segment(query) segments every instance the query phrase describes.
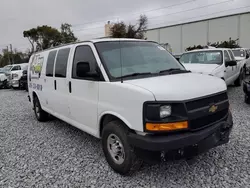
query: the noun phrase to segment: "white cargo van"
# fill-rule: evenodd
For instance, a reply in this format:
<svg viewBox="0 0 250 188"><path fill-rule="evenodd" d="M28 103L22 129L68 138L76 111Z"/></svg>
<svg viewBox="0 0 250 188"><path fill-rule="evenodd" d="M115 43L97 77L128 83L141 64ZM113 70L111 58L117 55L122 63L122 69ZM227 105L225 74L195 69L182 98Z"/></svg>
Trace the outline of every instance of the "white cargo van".
<svg viewBox="0 0 250 188"><path fill-rule="evenodd" d="M127 174L138 161L153 154L159 156L173 151L184 156L191 153L193 155L228 142L233 123L226 91L227 87L223 80L212 76L191 73L184 68L173 56L157 43L142 40L128 39L98 39L57 47L39 52L31 56L28 71L29 97L38 121L46 121L50 114L102 140L103 150L108 163L115 171L121 174Z"/></svg>

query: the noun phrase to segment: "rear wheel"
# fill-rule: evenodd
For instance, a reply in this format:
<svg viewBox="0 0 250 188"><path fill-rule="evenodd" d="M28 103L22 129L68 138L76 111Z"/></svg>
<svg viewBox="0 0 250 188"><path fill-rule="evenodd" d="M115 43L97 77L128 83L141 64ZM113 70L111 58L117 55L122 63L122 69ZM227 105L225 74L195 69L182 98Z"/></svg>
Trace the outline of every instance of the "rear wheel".
<svg viewBox="0 0 250 188"><path fill-rule="evenodd" d="M43 110L42 109L38 98L35 96L34 99L34 109L35 115L38 121L43 122L48 120L48 113Z"/></svg>
<svg viewBox="0 0 250 188"><path fill-rule="evenodd" d="M102 146L104 154L108 163L114 171L118 172L120 174L124 175L132 173L134 171L139 169L142 164L142 162L135 154L133 149L130 145L127 138L128 130L126 127L122 122L118 121L111 121L104 126L102 133Z"/></svg>
<svg viewBox="0 0 250 188"><path fill-rule="evenodd" d="M240 74L236 81L234 82L235 86L241 86L242 84L242 83L244 76L244 72L241 70Z"/></svg>

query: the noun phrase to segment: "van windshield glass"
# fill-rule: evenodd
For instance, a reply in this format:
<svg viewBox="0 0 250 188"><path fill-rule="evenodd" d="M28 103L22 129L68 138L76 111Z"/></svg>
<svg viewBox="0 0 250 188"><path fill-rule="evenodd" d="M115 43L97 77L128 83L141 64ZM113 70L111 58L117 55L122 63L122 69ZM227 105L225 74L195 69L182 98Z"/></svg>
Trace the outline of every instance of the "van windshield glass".
<svg viewBox="0 0 250 188"><path fill-rule="evenodd" d="M222 64L222 52L220 51L199 51L195 52L192 52L184 54L181 56L180 61L182 63L199 64Z"/></svg>
<svg viewBox="0 0 250 188"><path fill-rule="evenodd" d="M234 54L235 57L245 57L245 51L243 50L232 50Z"/></svg>
<svg viewBox="0 0 250 188"><path fill-rule="evenodd" d="M130 75L134 77L135 76L145 77L150 76L158 76L157 72L158 73L162 71L172 69L176 69L185 70L181 64L166 50L158 44L156 43L145 41L114 41L110 42L103 42L95 43L97 50L102 61L109 75L110 79L116 79L122 76L130 77Z"/></svg>

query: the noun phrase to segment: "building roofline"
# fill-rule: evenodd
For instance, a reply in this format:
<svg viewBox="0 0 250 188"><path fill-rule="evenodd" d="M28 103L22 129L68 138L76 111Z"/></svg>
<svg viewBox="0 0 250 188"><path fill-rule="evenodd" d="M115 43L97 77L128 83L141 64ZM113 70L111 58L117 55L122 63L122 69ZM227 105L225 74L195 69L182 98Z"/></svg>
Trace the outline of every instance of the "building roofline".
<svg viewBox="0 0 250 188"><path fill-rule="evenodd" d="M181 24L175 24L169 25L158 27L147 29L146 32L149 31L158 29L162 29L165 28L178 26L188 24L196 23L206 21L212 20L216 19L229 17L234 16L248 14L250 13L250 11L246 11L246 12L231 14L223 16L219 16L211 18L203 19L194 21L179 23Z"/></svg>

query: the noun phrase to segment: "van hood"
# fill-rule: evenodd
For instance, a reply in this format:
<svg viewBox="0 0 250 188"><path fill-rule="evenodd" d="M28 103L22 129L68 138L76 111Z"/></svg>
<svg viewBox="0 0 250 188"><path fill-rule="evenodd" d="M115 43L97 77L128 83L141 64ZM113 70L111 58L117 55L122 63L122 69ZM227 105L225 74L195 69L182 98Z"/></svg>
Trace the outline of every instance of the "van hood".
<svg viewBox="0 0 250 188"><path fill-rule="evenodd" d="M244 57L235 57L236 62L237 61L241 61L245 59Z"/></svg>
<svg viewBox="0 0 250 188"><path fill-rule="evenodd" d="M221 65L215 64L193 64L183 63L183 65L186 69L196 73L209 74L211 74L216 68L220 66Z"/></svg>
<svg viewBox="0 0 250 188"><path fill-rule="evenodd" d="M205 75L193 73L186 73L182 74L167 75L161 76L148 78L124 81L124 83L131 84L145 89L151 92L154 96L156 100L179 101L191 99L209 95L223 91L226 91L227 88L225 82L221 79L216 77Z"/></svg>

